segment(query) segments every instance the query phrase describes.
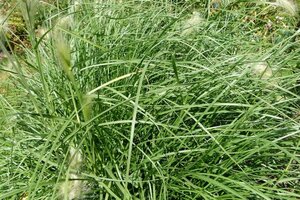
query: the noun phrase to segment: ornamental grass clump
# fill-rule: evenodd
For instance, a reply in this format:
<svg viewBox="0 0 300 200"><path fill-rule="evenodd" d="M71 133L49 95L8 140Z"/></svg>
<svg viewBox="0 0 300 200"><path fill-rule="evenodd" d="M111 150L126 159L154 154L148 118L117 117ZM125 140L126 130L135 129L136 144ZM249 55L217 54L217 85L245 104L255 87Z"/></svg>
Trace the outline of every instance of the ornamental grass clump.
<svg viewBox="0 0 300 200"><path fill-rule="evenodd" d="M43 25L49 32L50 39L42 42L32 33L33 43L22 56L13 56L20 67L30 68L33 72L30 77L17 72L14 95L4 97L0 94L0 122L6 126L0 126L0 132L6 133L0 140L0 181L0 199L73 199L212 199L259 199L290 200L300 198L299 175L299 88L299 52L296 29L277 23L275 28L291 33L281 35L281 40L273 40L271 36L255 33L264 30L270 16L263 16L262 12L271 7L267 4L241 2L231 3L212 12L210 4L192 1L180 3L172 1L82 1L80 9L73 13L73 4L64 9L56 7L56 11L47 17ZM59 20L67 15L73 20L71 26L60 25ZM186 21L193 28L191 34L182 34L184 25ZM195 19L202 19L193 24L190 15L195 10ZM8 122L13 115L13 124Z"/></svg>

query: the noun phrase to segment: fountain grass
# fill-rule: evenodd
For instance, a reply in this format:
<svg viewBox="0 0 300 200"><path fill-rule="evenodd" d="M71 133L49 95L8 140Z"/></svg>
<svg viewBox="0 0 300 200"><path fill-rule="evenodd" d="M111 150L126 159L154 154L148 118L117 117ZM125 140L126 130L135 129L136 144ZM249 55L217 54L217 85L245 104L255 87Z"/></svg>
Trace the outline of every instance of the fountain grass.
<svg viewBox="0 0 300 200"><path fill-rule="evenodd" d="M277 9L267 4L243 3L232 3L213 11L208 3L159 1L85 1L57 11L46 17L43 26L48 30L37 38L33 29L34 18L29 6L22 15L27 15L31 46L24 49L23 57L5 51L15 72L12 78L14 85L8 94L0 94L0 180L0 199L169 199L300 199L299 146L299 31L295 30L296 17L291 17L288 25L280 15L262 17L263 12L272 12ZM194 12L200 20L191 24ZM255 69L263 64L269 75L265 75L266 70ZM60 22L65 19L66 26Z"/></svg>

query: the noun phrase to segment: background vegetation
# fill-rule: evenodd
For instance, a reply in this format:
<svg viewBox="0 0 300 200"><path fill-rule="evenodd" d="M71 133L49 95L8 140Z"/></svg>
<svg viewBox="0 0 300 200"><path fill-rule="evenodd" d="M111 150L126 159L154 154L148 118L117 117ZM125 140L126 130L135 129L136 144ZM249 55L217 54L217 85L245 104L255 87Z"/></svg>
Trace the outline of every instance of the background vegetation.
<svg viewBox="0 0 300 200"><path fill-rule="evenodd" d="M105 1L89 0L84 2L42 1L7 1L1 31L3 37L1 44L3 57L1 62L0 119L0 199L281 199L300 199L299 110L299 32L297 11L272 2L250 1ZM12 20L19 16L19 25Z"/></svg>

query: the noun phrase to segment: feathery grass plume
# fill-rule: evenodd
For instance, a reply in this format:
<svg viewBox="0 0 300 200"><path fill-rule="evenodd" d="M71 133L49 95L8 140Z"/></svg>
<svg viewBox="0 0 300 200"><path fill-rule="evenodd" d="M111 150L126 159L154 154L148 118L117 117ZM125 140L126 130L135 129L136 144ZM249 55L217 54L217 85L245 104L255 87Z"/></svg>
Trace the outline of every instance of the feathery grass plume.
<svg viewBox="0 0 300 200"><path fill-rule="evenodd" d="M42 37L47 40L51 39L50 38L50 36L48 32L50 30L47 30L47 29L43 27L39 27L39 28L35 30L36 37L38 38L42 38Z"/></svg>
<svg viewBox="0 0 300 200"><path fill-rule="evenodd" d="M54 44L57 58L63 70L70 81L74 83L75 82L75 78L73 72L72 73L71 60L71 52L69 43L66 40L61 33L56 33L54 36Z"/></svg>
<svg viewBox="0 0 300 200"><path fill-rule="evenodd" d="M70 150L69 154L70 154L69 164L69 168L76 170L79 170L83 162L83 158L82 153L80 149L76 149L73 147L71 147Z"/></svg>
<svg viewBox="0 0 300 200"><path fill-rule="evenodd" d="M53 35L54 43L56 51L56 55L65 73L69 79L70 80L74 83L75 81L74 75L71 69L71 53L70 46L64 34L61 29L70 29L73 21L72 17L69 15L61 18L57 20L56 27L54 28Z"/></svg>
<svg viewBox="0 0 300 200"><path fill-rule="evenodd" d="M70 200L79 199L82 194L83 189L85 186L83 181L77 179L80 179L78 175L72 173L69 175L69 179L71 180L66 180L65 182L61 184L59 194L61 200Z"/></svg>
<svg viewBox="0 0 300 200"><path fill-rule="evenodd" d="M292 0L277 0L274 2L269 2L269 4L279 7L283 8L286 12L287 13L292 16L297 16L298 14L298 8L296 3Z"/></svg>
<svg viewBox="0 0 300 200"><path fill-rule="evenodd" d="M254 76L258 77L262 80L268 80L267 83L267 88L273 88L277 86L278 86L278 82L274 79L270 79L273 77L273 71L271 67L269 67L268 63L264 62L257 62L259 63L254 63L251 67L251 71Z"/></svg>
<svg viewBox="0 0 300 200"><path fill-rule="evenodd" d="M83 159L81 150L73 147L70 147L69 156L69 164L68 175L66 178L65 182L62 183L59 189L60 196L62 200L71 200L80 198L84 190L87 189L86 183L80 179L79 175L74 172L70 172L70 170L78 172L83 162Z"/></svg>
<svg viewBox="0 0 300 200"><path fill-rule="evenodd" d="M72 16L71 15L67 15L67 16L62 17L57 20L57 22L56 26L59 28L64 29L68 29L72 28L73 24L74 26L74 21ZM56 28L55 30L57 30Z"/></svg>
<svg viewBox="0 0 300 200"><path fill-rule="evenodd" d="M81 1L83 0L75 0L73 6L72 7L72 11L75 12L79 11L81 7L83 2Z"/></svg>
<svg viewBox="0 0 300 200"><path fill-rule="evenodd" d="M251 68L251 72L252 70L253 75L257 76L263 79L267 79L271 77L273 73L271 68L270 68L266 62L257 62L259 63L255 63Z"/></svg>
<svg viewBox="0 0 300 200"><path fill-rule="evenodd" d="M82 108L83 106L82 110L84 118L85 121L89 121L87 120L91 119L92 113L93 98L92 95L89 95L87 94L83 96Z"/></svg>
<svg viewBox="0 0 300 200"><path fill-rule="evenodd" d="M192 15L189 19L185 21L182 28L183 28L182 35L184 35L185 36L190 34L196 31L198 27L202 22L203 24L204 19L202 18L200 13L196 11L195 10L192 14Z"/></svg>

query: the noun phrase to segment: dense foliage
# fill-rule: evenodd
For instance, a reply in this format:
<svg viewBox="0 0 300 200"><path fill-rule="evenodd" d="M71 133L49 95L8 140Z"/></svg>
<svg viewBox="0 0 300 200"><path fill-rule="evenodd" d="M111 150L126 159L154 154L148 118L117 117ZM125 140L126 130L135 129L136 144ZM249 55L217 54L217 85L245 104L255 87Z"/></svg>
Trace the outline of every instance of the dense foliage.
<svg viewBox="0 0 300 200"><path fill-rule="evenodd" d="M297 16L292 16L284 8L265 3L235 1L216 4L193 1L90 1L60 7L53 3L51 12L43 12L42 17L38 17L32 12L38 4L30 4L26 1L20 1L17 5L23 16L29 46L24 47L22 55L7 51L2 43L3 52L7 55L7 61L2 61L2 71L11 73L11 77L6 79L6 88L0 94L0 181L0 199L210 199L300 199L299 114L299 31L297 27ZM42 34L37 34L37 29L42 27Z"/></svg>

